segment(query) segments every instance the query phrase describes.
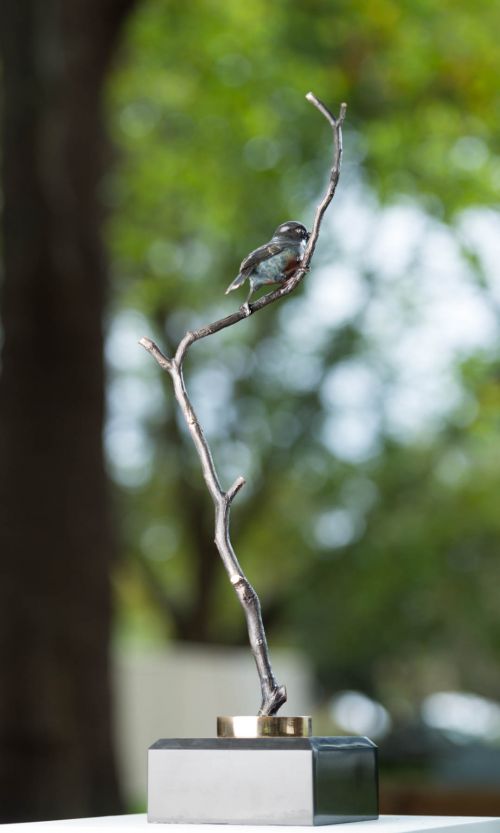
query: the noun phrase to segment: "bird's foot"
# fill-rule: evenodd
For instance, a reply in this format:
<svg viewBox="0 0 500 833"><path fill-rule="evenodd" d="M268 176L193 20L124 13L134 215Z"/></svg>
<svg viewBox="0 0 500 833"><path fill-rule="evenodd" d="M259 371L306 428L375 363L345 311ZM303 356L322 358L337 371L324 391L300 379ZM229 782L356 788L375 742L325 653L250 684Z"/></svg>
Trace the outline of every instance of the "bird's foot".
<svg viewBox="0 0 500 833"><path fill-rule="evenodd" d="M243 313L245 317L249 317L251 315L251 311L250 306L248 301L247 300L240 308L240 309Z"/></svg>

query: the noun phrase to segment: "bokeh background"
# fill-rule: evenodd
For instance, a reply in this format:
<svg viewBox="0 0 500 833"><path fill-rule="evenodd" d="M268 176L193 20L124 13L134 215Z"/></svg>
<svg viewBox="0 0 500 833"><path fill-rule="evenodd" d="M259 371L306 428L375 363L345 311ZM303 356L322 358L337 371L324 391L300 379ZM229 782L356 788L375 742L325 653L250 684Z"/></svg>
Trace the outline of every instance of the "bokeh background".
<svg viewBox="0 0 500 833"><path fill-rule="evenodd" d="M241 613L213 546L213 511L168 382L136 341L147 334L171 352L186 329L233 311L240 298L223 295L242 258L287 218L309 223L328 176L332 139L327 124L303 97L310 88L333 109L348 101L341 183L324 224L313 268L295 295L191 349L185 375L225 485L243 473L249 482L233 506L233 538L239 558L259 593L275 666L290 690L292 707L310 709L319 733L369 734L380 744L382 811L392 812L500 815L500 465L500 218L499 0L280 0L245 3L216 0L4 0L1 6L2 95L2 359L0 386L0 820L7 821L104 814L143 808L146 746L160 736L214 734L216 713L255 712L260 698Z"/></svg>

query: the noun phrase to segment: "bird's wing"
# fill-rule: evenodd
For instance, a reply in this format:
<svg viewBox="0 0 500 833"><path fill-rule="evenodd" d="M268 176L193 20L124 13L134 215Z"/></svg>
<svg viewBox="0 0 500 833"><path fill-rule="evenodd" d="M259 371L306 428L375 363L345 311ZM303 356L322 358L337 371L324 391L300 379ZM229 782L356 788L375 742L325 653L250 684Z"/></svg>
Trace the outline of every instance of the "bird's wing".
<svg viewBox="0 0 500 833"><path fill-rule="evenodd" d="M225 295L232 291L240 287L245 281L247 276L240 272L237 277L233 280L226 290Z"/></svg>
<svg viewBox="0 0 500 833"><path fill-rule="evenodd" d="M246 277L251 270L259 263L268 259L282 252L286 247L287 243L271 242L262 246L251 252L247 256L242 262L240 266L240 274Z"/></svg>

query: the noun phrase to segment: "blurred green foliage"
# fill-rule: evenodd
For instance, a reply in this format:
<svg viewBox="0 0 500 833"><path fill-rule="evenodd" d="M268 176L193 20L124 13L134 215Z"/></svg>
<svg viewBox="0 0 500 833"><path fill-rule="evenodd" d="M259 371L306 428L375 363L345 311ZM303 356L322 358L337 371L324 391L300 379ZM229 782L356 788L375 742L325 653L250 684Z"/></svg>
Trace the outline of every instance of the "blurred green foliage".
<svg viewBox="0 0 500 833"><path fill-rule="evenodd" d="M244 254L267 239L278 223L291 218L309 222L328 171L332 145L327 125L303 98L310 88L334 110L343 99L349 104L339 201L354 188L376 201L373 216L384 206L406 202L456 236L463 211L497 202L500 181L499 2L362 0L328 0L226 3L221 0L148 0L137 7L108 90L109 122L116 155L113 171L104 184L113 275L112 319L126 321L130 337L151 334L170 352L187 327L222 316L239 302L223 294ZM317 327L294 298L194 347L186 368L187 385L200 408L225 483L241 472L249 479L233 510L233 536L237 553L261 597L271 639L306 649L326 690L355 685L384 694L384 669L411 691L411 664L427 651L454 664L460 683L494 693L485 665L500 654L500 616L495 598L500 517L497 507L500 401L497 364L488 352L465 351L454 372L461 395L431 431L397 438L383 420L388 370L366 330L366 316L380 292L381 274L360 257L353 264L366 298L353 316L324 327L315 343L303 335ZM122 518L124 560L116 578L122 634L143 627L145 634L230 642L245 640L242 616L212 548L212 509L185 431L177 418L169 383L146 356L128 361L126 353L113 359L114 385L133 378L132 399L145 396L139 422L144 444L143 474L128 481L117 473L117 510ZM370 418L378 424L375 448L360 460L347 460L324 441L329 412L324 388L332 369L355 356L375 365L381 387ZM460 238L468 280L490 298L490 289L481 257ZM333 282L339 241L325 229L315 264L330 269ZM418 301L419 275L409 286L401 272L401 317ZM463 401L475 403L464 418ZM342 202L335 201L330 212L342 211ZM343 544L335 527L346 528ZM131 403L118 395L122 410Z"/></svg>

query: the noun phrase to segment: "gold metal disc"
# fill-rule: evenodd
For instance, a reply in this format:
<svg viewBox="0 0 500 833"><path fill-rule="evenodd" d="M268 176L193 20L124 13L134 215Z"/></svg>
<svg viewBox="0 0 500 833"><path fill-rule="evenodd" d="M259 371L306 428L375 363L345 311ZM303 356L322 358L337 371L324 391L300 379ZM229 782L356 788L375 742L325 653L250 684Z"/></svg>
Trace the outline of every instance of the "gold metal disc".
<svg viewBox="0 0 500 833"><path fill-rule="evenodd" d="M217 737L222 738L249 738L272 737L310 737L312 729L310 716L223 716L217 718Z"/></svg>

